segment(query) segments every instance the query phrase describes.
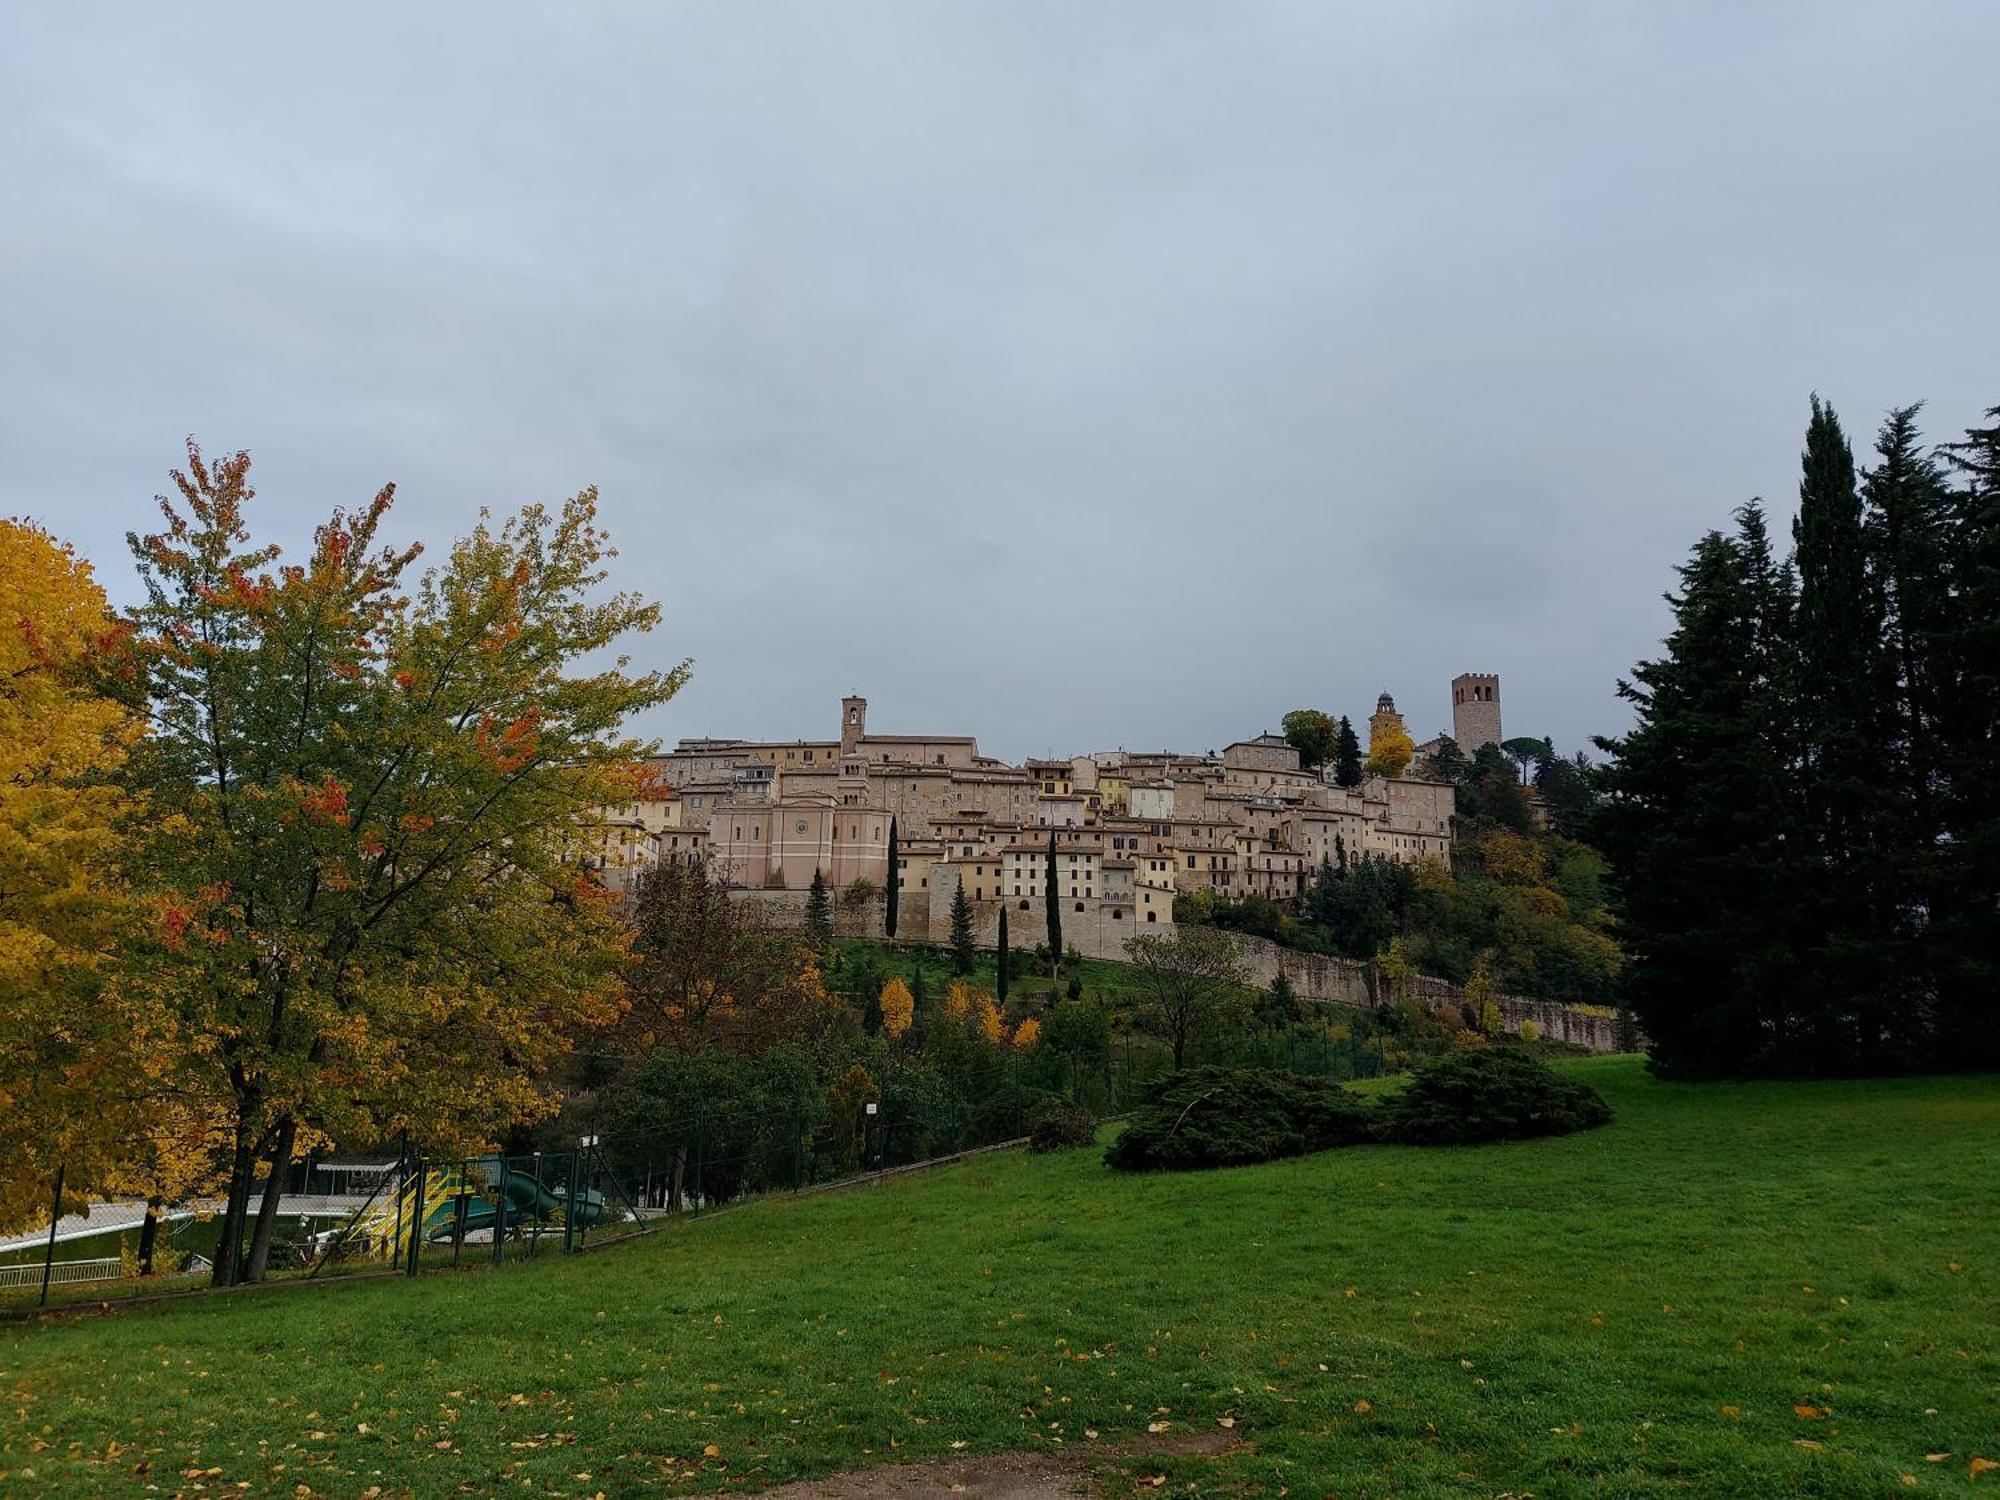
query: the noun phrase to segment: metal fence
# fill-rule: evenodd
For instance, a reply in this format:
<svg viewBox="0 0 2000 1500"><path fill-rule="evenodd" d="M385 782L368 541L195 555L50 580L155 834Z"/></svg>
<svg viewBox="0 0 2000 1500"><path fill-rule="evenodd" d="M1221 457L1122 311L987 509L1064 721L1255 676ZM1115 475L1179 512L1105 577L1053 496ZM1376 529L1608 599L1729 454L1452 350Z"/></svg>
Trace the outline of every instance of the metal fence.
<svg viewBox="0 0 2000 1500"><path fill-rule="evenodd" d="M1130 1107L1152 1081L1173 1071L1172 1051L1156 1039L1123 1035L1095 1059L1040 1057L1025 1071L1019 1056L990 1076L991 1090L977 1100L891 1076L849 1094L815 1083L787 1103L700 1100L622 1130L583 1134L551 1149L454 1156L412 1148L364 1163L301 1163L288 1173L280 1203L285 1225L272 1248L271 1269L308 1278L373 1270L407 1272L575 1252L755 1197L801 1191L1022 1137L1036 1102L1056 1096L1105 1116ZM152 1217L156 1228L142 1239L161 1273L206 1271L220 1202L198 1199L176 1204L128 1202L92 1205L88 1214L53 1219L33 1258L0 1265L0 1289L56 1286L119 1280L140 1274L139 1257L122 1238ZM1187 1049L1186 1063L1273 1067L1338 1079L1374 1078L1385 1066L1380 1040L1296 1032L1208 1039ZM58 1244L110 1235L120 1240L120 1256L57 1259Z"/></svg>

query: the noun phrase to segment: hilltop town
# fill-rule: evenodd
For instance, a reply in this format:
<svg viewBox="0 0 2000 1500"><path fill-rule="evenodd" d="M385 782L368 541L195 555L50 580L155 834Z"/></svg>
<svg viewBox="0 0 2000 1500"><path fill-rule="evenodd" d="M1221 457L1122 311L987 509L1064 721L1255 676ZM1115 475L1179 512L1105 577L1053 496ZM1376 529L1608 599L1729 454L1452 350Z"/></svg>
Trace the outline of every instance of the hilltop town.
<svg viewBox="0 0 2000 1500"><path fill-rule="evenodd" d="M732 888L783 915L800 906L815 874L859 903L887 887L894 826L901 934L919 940L945 931L954 894L962 888L989 943L1003 906L1039 911L1052 834L1066 934L1086 952L1114 952L1134 929L1173 923L1174 896L1208 889L1223 897L1295 898L1321 862L1377 856L1400 862L1451 861L1455 787L1420 773L1442 736L1423 742L1403 774L1364 773L1344 786L1332 762L1309 768L1285 736L1267 731L1207 753L1113 750L1013 763L982 754L972 735L871 732L866 698L841 700L838 738L780 741L688 738L654 759L656 797L609 811L603 864L615 876L655 861L703 862ZM1498 677L1468 672L1451 682L1452 738L1467 755L1502 738ZM1368 723L1371 747L1408 737L1403 717L1385 691Z"/></svg>

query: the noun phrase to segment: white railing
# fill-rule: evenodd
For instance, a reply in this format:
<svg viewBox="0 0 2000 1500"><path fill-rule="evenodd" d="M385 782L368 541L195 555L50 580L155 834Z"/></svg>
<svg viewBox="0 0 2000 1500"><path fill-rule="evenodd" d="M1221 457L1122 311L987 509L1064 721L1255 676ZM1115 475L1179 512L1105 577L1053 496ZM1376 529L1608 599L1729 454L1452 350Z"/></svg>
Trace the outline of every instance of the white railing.
<svg viewBox="0 0 2000 1500"><path fill-rule="evenodd" d="M119 1258L107 1258L55 1261L48 1267L50 1284L80 1283L122 1279L124 1266ZM44 1269L43 1263L37 1261L0 1266L0 1287L40 1285Z"/></svg>

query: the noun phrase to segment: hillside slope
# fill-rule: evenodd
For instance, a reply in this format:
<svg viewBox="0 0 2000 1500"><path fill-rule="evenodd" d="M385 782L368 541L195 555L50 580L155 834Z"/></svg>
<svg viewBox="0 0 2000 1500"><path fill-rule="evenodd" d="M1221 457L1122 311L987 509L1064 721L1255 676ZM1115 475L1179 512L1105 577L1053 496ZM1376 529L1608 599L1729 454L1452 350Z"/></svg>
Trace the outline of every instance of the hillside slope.
<svg viewBox="0 0 2000 1500"><path fill-rule="evenodd" d="M1654 1084L1631 1058L1572 1063L1619 1111L1612 1126L1579 1137L1467 1150L1368 1148L1232 1172L1146 1179L1112 1175L1091 1151L1040 1160L1008 1152L846 1194L763 1203L571 1262L239 1296L0 1329L0 1470L79 1493L231 1487L322 1493L626 1493L643 1487L746 1488L899 1458L1211 1431L1226 1418L1247 1441L1224 1456L1118 1460L1134 1472L1252 1493L1849 1494L1934 1493L1964 1486L1973 1457L1999 1458L2000 1319L1999 1079L1703 1087Z"/></svg>

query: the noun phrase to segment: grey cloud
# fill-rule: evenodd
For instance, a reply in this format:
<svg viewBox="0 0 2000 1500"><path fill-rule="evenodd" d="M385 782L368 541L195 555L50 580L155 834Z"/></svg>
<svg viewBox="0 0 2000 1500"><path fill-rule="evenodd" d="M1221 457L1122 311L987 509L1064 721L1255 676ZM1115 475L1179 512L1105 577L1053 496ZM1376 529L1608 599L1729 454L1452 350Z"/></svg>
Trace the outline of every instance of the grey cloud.
<svg viewBox="0 0 2000 1500"><path fill-rule="evenodd" d="M1362 716L1388 686L1422 734L1446 722L1446 680L1464 667L1501 671L1510 726L1575 743L1623 722L1612 681L1659 641L1671 565L1750 493L1789 500L1807 390L1828 393L1862 436L1889 404L1925 396L1939 436L1993 401L1996 96L1986 75L2000 20L1987 4L1701 6L1051 4L494 7L11 7L0 21L0 511L45 517L126 588L121 533L144 522L182 435L254 450L270 524L297 539L321 510L399 481L401 526L441 542L476 512L600 484L623 583L663 598L668 622L640 655L697 658L697 676L654 733L822 734L841 692L868 693L881 727L971 731L998 753L1224 742L1307 702Z"/></svg>

